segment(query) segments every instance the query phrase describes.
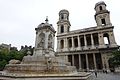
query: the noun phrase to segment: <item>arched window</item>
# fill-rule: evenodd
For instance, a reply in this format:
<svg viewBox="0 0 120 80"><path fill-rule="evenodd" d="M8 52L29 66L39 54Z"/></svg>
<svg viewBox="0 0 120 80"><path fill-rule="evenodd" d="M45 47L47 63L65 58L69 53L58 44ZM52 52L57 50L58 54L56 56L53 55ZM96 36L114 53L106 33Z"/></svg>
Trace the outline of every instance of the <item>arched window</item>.
<svg viewBox="0 0 120 80"><path fill-rule="evenodd" d="M64 31L64 27L65 26L61 25L61 33L65 32Z"/></svg>
<svg viewBox="0 0 120 80"><path fill-rule="evenodd" d="M50 34L49 33L48 40L52 40L52 35Z"/></svg>
<svg viewBox="0 0 120 80"><path fill-rule="evenodd" d="M72 46L72 40L70 39L68 39L68 47L71 48Z"/></svg>
<svg viewBox="0 0 120 80"><path fill-rule="evenodd" d="M39 47L44 48L45 40L45 35L46 34L43 33L39 34L39 39L38 40L39 42L37 46L39 49Z"/></svg>
<svg viewBox="0 0 120 80"><path fill-rule="evenodd" d="M91 46L92 45L91 40L91 34L87 34L86 37L87 46Z"/></svg>
<svg viewBox="0 0 120 80"><path fill-rule="evenodd" d="M80 41L81 47L85 46L84 36L82 36L84 35L80 36Z"/></svg>
<svg viewBox="0 0 120 80"><path fill-rule="evenodd" d="M74 40L74 46L77 47L78 47L78 39L76 37Z"/></svg>
<svg viewBox="0 0 120 80"><path fill-rule="evenodd" d="M67 20L69 20L69 16L67 14Z"/></svg>
<svg viewBox="0 0 120 80"><path fill-rule="evenodd" d="M104 40L105 45L106 44L110 44L109 37L108 33L104 33L106 34L103 34Z"/></svg>
<svg viewBox="0 0 120 80"><path fill-rule="evenodd" d="M101 19L102 25L106 25L105 19L103 19L105 18Z"/></svg>
<svg viewBox="0 0 120 80"><path fill-rule="evenodd" d="M48 48L52 48L52 36L53 35L49 34L48 39Z"/></svg>
<svg viewBox="0 0 120 80"><path fill-rule="evenodd" d="M94 45L99 45L99 42L98 33L94 33L93 36Z"/></svg>
<svg viewBox="0 0 120 80"><path fill-rule="evenodd" d="M102 10L102 6L100 6L99 9Z"/></svg>
<svg viewBox="0 0 120 80"><path fill-rule="evenodd" d="M60 45L61 45L61 49L65 48L64 47L64 40L61 40Z"/></svg>
<svg viewBox="0 0 120 80"><path fill-rule="evenodd" d="M61 19L64 19L64 15L62 13L61 15Z"/></svg>

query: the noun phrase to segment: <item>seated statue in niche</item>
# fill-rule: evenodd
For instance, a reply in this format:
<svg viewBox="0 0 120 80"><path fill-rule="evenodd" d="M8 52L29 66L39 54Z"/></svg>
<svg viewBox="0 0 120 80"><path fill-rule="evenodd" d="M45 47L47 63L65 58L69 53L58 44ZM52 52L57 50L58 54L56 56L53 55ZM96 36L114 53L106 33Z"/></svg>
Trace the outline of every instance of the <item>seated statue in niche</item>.
<svg viewBox="0 0 120 80"><path fill-rule="evenodd" d="M52 35L50 34L48 38L48 48L53 48L52 43Z"/></svg>
<svg viewBox="0 0 120 80"><path fill-rule="evenodd" d="M43 37L39 43L38 43L37 47L39 48L41 48L39 47L44 48L44 42L45 44Z"/></svg>
<svg viewBox="0 0 120 80"><path fill-rule="evenodd" d="M52 42L49 41L48 44L48 48L52 48Z"/></svg>

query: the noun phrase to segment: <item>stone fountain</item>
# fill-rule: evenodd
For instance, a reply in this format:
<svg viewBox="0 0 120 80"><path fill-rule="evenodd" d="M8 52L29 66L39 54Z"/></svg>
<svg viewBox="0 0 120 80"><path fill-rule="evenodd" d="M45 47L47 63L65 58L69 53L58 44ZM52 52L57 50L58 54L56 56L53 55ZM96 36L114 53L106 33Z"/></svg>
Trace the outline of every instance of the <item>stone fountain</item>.
<svg viewBox="0 0 120 80"><path fill-rule="evenodd" d="M83 73L78 73L75 66L71 66L71 64L70 63L65 61L66 60L60 59L61 58L55 56L54 48L54 44L55 32L56 32L52 26L53 25L48 23L48 19L46 17L45 23L41 23L36 29L35 27L36 32L36 36L35 47L34 52L32 56L29 54L31 54L29 50L27 53L29 55L25 56L24 56L23 60L20 62L16 60L12 60L8 65L7 64L4 70L4 74L0 77L0 79L11 80L34 80L32 79L39 80L86 80L90 78L90 74L89 73L81 72Z"/></svg>

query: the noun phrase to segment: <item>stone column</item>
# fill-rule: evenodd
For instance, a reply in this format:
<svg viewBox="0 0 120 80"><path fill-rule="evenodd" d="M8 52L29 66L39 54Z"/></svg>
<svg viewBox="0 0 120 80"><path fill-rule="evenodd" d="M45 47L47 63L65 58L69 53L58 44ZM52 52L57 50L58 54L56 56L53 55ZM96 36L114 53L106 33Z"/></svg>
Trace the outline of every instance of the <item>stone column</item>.
<svg viewBox="0 0 120 80"><path fill-rule="evenodd" d="M78 35L78 47L80 50L80 39Z"/></svg>
<svg viewBox="0 0 120 80"><path fill-rule="evenodd" d="M68 42L66 37L64 40L64 48L66 52L68 48Z"/></svg>
<svg viewBox="0 0 120 80"><path fill-rule="evenodd" d="M72 55L72 66L74 66L74 55Z"/></svg>
<svg viewBox="0 0 120 80"><path fill-rule="evenodd" d="M116 41L115 40L114 33L113 32L109 32L109 37L110 43L113 47L116 46Z"/></svg>
<svg viewBox="0 0 120 80"><path fill-rule="evenodd" d="M103 55L102 56L103 68L103 70L108 70L109 68L107 57L107 55L105 54Z"/></svg>
<svg viewBox="0 0 120 80"><path fill-rule="evenodd" d="M86 64L87 72L89 69L88 59L88 55L86 54L85 54L86 58Z"/></svg>
<svg viewBox="0 0 120 80"><path fill-rule="evenodd" d="M53 35L52 47L54 51L54 49L55 39L55 35Z"/></svg>
<svg viewBox="0 0 120 80"><path fill-rule="evenodd" d="M79 57L79 70L83 69L81 67L81 55L79 54L78 53Z"/></svg>
<svg viewBox="0 0 120 80"><path fill-rule="evenodd" d="M59 53L60 47L60 40L58 38L57 43L57 50Z"/></svg>
<svg viewBox="0 0 120 80"><path fill-rule="evenodd" d="M103 70L105 70L105 65L104 58L104 54L103 56L100 52L101 56L102 64Z"/></svg>
<svg viewBox="0 0 120 80"><path fill-rule="evenodd" d="M72 36L72 47L74 50L74 40Z"/></svg>
<svg viewBox="0 0 120 80"><path fill-rule="evenodd" d="M100 48L104 48L104 40L103 33L101 31L99 34L98 32L99 42L99 46Z"/></svg>
<svg viewBox="0 0 120 80"><path fill-rule="evenodd" d="M57 43L58 41L58 46L57 46L59 50L60 48L60 40L58 38Z"/></svg>
<svg viewBox="0 0 120 80"><path fill-rule="evenodd" d="M84 49L87 49L87 45L86 36L84 34L84 45L85 43Z"/></svg>
<svg viewBox="0 0 120 80"><path fill-rule="evenodd" d="M66 47L68 51L68 39L66 37Z"/></svg>
<svg viewBox="0 0 120 80"><path fill-rule="evenodd" d="M96 62L95 53L93 53L93 59L95 71L97 69Z"/></svg>
<svg viewBox="0 0 120 80"><path fill-rule="evenodd" d="M105 57L106 69L109 70L109 65L108 61L107 54L105 54Z"/></svg>
<svg viewBox="0 0 120 80"><path fill-rule="evenodd" d="M93 35L91 33L91 40L92 48L94 48L94 44Z"/></svg>
<svg viewBox="0 0 120 80"><path fill-rule="evenodd" d="M60 25L58 25L58 29L57 32L58 30L57 34L61 33L60 32Z"/></svg>

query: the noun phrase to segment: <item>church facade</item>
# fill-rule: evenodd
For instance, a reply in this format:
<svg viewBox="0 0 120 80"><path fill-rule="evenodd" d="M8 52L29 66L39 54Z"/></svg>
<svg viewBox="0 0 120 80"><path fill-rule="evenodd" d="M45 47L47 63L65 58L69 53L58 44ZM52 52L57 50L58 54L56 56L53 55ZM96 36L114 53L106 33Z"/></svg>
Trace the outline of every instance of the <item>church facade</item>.
<svg viewBox="0 0 120 80"><path fill-rule="evenodd" d="M95 69L100 70L106 69L109 70L109 65L108 60L111 55L111 53L115 50L117 50L118 46L116 43L113 30L114 28L110 20L110 13L106 8L106 4L103 2L99 2L95 4L95 8L94 8L96 12L94 16L97 25L95 27L91 27L77 30L70 31L71 24L70 23L69 18L69 14L68 10L61 10L59 13L59 20L57 23L57 49L56 54L60 56L67 61L68 61L72 64L70 65L76 66L77 69L82 71L83 70L91 70Z"/></svg>

